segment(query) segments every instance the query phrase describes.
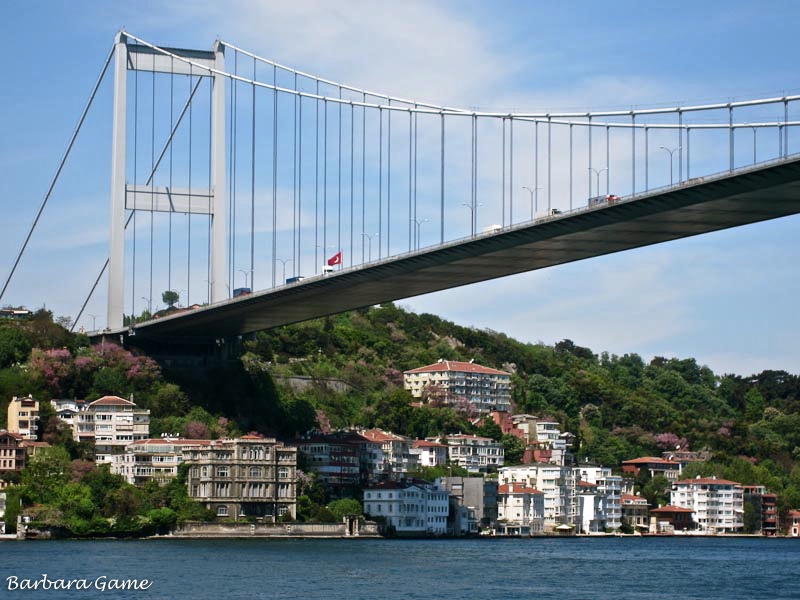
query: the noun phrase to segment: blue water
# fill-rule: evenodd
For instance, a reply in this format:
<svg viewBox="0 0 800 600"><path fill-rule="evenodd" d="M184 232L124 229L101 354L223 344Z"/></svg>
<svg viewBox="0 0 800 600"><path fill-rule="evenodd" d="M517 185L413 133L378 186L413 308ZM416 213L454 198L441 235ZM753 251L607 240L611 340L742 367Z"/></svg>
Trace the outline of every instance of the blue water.
<svg viewBox="0 0 800 600"><path fill-rule="evenodd" d="M619 600L716 600L757 599L784 600L800 598L797 575L800 564L800 540L741 538L613 538L433 540L195 540L0 542L0 598L110 598L220 600L257 599L339 600L484 599L530 598L558 600L608 598ZM87 579L91 585L96 578L149 580L153 583L147 591L54 590L9 590L8 578L40 580L45 572L49 580Z"/></svg>

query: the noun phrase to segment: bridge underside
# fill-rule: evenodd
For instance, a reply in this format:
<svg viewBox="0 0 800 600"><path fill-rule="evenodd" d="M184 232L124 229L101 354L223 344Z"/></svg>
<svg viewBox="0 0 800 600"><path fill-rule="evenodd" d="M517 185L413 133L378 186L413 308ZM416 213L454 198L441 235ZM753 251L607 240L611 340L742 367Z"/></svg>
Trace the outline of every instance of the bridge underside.
<svg viewBox="0 0 800 600"><path fill-rule="evenodd" d="M136 336L153 340L177 337L198 340L226 338L375 304L414 296L686 237L800 213L800 158L789 161L630 200L503 231L349 269L323 277L308 278L300 283L262 292L136 326Z"/></svg>

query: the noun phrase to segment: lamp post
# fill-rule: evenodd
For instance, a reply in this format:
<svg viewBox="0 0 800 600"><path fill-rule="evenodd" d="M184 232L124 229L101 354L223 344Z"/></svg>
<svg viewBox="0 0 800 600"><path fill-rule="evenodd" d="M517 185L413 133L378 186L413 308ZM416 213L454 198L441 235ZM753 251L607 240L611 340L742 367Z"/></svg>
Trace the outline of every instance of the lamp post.
<svg viewBox="0 0 800 600"><path fill-rule="evenodd" d="M238 269L238 272L240 272L244 275L245 279L245 282L244 287L247 288L248 286L248 281L249 271L242 269Z"/></svg>
<svg viewBox="0 0 800 600"><path fill-rule="evenodd" d="M87 313L87 316L92 318L92 331L96 331L96 319L97 315Z"/></svg>
<svg viewBox="0 0 800 600"><path fill-rule="evenodd" d="M475 235L475 224L476 220L475 218L476 214L475 214L478 206L482 206L482 202L475 205L468 204L463 202L462 205L468 208L470 212L470 235L473 236Z"/></svg>
<svg viewBox="0 0 800 600"><path fill-rule="evenodd" d="M597 196L600 196L600 174L605 171L609 171L607 167L600 169L599 170L591 167L589 167L590 172L594 172L597 178ZM591 196L591 189L590 191L590 198Z"/></svg>
<svg viewBox="0 0 800 600"><path fill-rule="evenodd" d="M539 187L531 188L527 186L522 186L522 188L528 191L530 195L531 207L531 221L533 221L538 210L538 196L537 191L543 188Z"/></svg>
<svg viewBox="0 0 800 600"><path fill-rule="evenodd" d="M662 145L659 147L669 153L670 159L670 186L674 185L673 184L673 153L681 149L681 146L671 149L666 147Z"/></svg>
<svg viewBox="0 0 800 600"><path fill-rule="evenodd" d="M415 235L416 233L415 242L415 249L419 249L420 241L420 229L422 224L428 221L428 219L419 220L417 219L411 218L410 221L415 224Z"/></svg>
<svg viewBox="0 0 800 600"><path fill-rule="evenodd" d="M756 151L757 145L756 147L757 135L757 129L755 126L751 126L751 127L753 131L753 163L755 166L756 162Z"/></svg>
<svg viewBox="0 0 800 600"><path fill-rule="evenodd" d="M152 304L150 299L144 296L140 298L143 299L147 304L148 309L147 307L148 314L152 317Z"/></svg>
<svg viewBox="0 0 800 600"><path fill-rule="evenodd" d="M378 237L379 237L379 233L369 234L368 234L364 232L361 233L362 237L366 237L368 241L368 262L371 262L371 241L373 236Z"/></svg>
<svg viewBox="0 0 800 600"><path fill-rule="evenodd" d="M285 274L286 276L286 264L289 262L293 262L293 258L286 259L276 258L276 260L282 263L283 271L283 276L282 280L285 284L286 279Z"/></svg>

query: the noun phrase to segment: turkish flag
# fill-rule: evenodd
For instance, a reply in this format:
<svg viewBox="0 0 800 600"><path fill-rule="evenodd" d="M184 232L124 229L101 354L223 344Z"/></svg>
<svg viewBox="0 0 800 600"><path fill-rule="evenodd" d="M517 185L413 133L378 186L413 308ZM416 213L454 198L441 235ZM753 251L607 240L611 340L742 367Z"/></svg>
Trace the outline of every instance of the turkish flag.
<svg viewBox="0 0 800 600"><path fill-rule="evenodd" d="M342 252L340 251L337 253L332 257L327 260L328 267L329 266L333 266L342 264Z"/></svg>

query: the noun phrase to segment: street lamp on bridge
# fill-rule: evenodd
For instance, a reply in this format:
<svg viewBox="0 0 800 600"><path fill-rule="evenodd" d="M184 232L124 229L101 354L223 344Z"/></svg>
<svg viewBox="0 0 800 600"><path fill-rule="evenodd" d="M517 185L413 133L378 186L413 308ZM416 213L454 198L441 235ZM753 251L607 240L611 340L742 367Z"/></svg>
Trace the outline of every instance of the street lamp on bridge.
<svg viewBox="0 0 800 600"><path fill-rule="evenodd" d="M470 211L470 235L474 236L476 232L476 217L477 207L482 206L482 203L473 204L463 203L461 205L467 207Z"/></svg>
<svg viewBox="0 0 800 600"><path fill-rule="evenodd" d="M368 234L364 232L361 233L362 237L366 237L368 241L368 262L371 262L371 241L373 236L378 237L379 237L379 233L369 234Z"/></svg>
<svg viewBox="0 0 800 600"><path fill-rule="evenodd" d="M531 188L527 186L522 186L522 188L528 191L530 195L531 209L531 221L533 221L538 210L538 190L543 189L540 187Z"/></svg>
<svg viewBox="0 0 800 600"><path fill-rule="evenodd" d="M87 316L92 318L92 331L96 331L96 319L97 315L87 313Z"/></svg>
<svg viewBox="0 0 800 600"><path fill-rule="evenodd" d="M289 262L293 262L293 259L291 258L288 259L276 258L276 260L282 263L283 271L283 276L282 280L285 284L286 280L286 264Z"/></svg>
<svg viewBox="0 0 800 600"><path fill-rule="evenodd" d="M662 145L659 147L669 153L670 159L670 186L674 185L673 184L673 156L674 152L683 149L679 146L672 149L666 147Z"/></svg>
<svg viewBox="0 0 800 600"><path fill-rule="evenodd" d="M245 282L244 287L247 288L248 286L248 279L250 272L247 270L242 269L238 269L238 272L240 272L244 275L245 279Z"/></svg>
<svg viewBox="0 0 800 600"><path fill-rule="evenodd" d="M420 220L412 218L411 217L410 221L415 224L415 235L416 233L414 248L419 250L420 240L420 229L422 224L429 221L426 219Z"/></svg>
<svg viewBox="0 0 800 600"><path fill-rule="evenodd" d="M607 172L609 168L605 167L598 170L589 166L589 171L595 173L597 180L597 184L596 195L600 197L600 174L605 171ZM589 191L589 195L591 198L591 188Z"/></svg>

